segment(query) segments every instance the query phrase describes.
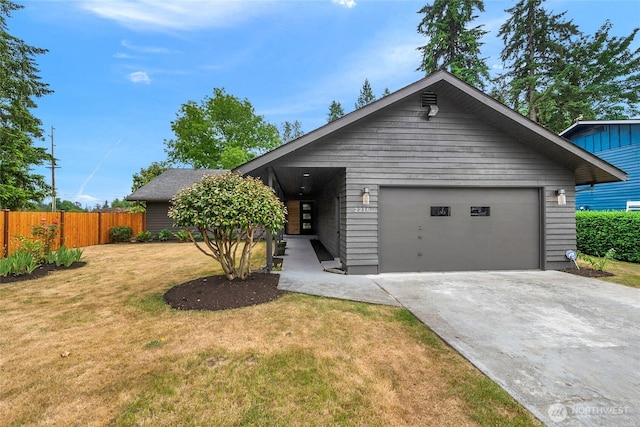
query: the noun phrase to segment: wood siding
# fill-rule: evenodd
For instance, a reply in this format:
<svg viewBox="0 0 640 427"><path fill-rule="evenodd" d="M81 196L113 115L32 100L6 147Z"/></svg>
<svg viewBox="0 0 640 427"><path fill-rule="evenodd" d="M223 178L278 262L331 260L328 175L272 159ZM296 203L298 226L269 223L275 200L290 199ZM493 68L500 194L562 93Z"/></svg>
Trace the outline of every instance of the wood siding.
<svg viewBox="0 0 640 427"><path fill-rule="evenodd" d="M559 268L567 264L564 254L567 249L575 249L574 184L574 172L485 123L443 97L439 98L440 113L427 121L420 107L420 96L417 94L412 98L374 114L346 128L276 160L273 167L345 167L343 219L341 223L342 260L349 273L377 273L378 260L378 186L455 187L523 187L543 189L541 247L543 251L543 268ZM568 204L559 207L554 193L560 188L565 188ZM363 186L370 189L370 204L363 207L361 194Z"/></svg>
<svg viewBox="0 0 640 427"><path fill-rule="evenodd" d="M146 202L146 213L147 231L150 231L156 235L163 229L168 229L176 233L180 228L173 227L173 221L168 216L169 202Z"/></svg>
<svg viewBox="0 0 640 427"><path fill-rule="evenodd" d="M598 152L597 155L604 160L625 171L628 175L628 180L624 182L620 182L601 184L597 185L592 188L587 186L581 187L577 187L579 191L576 196L576 209L599 210L625 210L627 201L640 201L640 140L635 144L611 149Z"/></svg>

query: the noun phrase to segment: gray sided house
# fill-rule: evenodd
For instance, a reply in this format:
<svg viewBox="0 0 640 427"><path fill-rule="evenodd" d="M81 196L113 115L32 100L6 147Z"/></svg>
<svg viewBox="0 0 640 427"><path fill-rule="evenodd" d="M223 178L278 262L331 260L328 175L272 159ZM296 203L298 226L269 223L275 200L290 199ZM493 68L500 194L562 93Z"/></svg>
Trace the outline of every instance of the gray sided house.
<svg viewBox="0 0 640 427"><path fill-rule="evenodd" d="M169 229L175 232L179 229L173 228L173 222L168 216L168 210L170 205L170 201L178 191L189 186L198 181L206 174L211 175L216 175L226 172L226 170L208 169L168 169L130 195L125 198L129 201L142 201L146 203L146 220L147 230L157 234L160 230Z"/></svg>
<svg viewBox="0 0 640 427"><path fill-rule="evenodd" d="M238 167L236 171L260 178L274 189L288 207L287 235L312 234L340 261L347 274L371 274L395 272L536 269L559 269L569 266L565 251L576 248L575 223L575 185L623 181L627 178L624 172L563 138L538 125L442 70Z"/></svg>

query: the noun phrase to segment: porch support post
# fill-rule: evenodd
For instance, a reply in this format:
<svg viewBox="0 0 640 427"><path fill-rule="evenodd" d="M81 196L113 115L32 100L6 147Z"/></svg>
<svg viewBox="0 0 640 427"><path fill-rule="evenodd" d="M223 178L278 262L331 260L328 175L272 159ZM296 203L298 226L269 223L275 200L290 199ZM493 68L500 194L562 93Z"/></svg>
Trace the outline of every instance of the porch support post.
<svg viewBox="0 0 640 427"><path fill-rule="evenodd" d="M271 273L273 265L273 237L271 232L267 229L266 236L266 262L267 272ZM269 167L267 175L267 185L273 189L273 170Z"/></svg>

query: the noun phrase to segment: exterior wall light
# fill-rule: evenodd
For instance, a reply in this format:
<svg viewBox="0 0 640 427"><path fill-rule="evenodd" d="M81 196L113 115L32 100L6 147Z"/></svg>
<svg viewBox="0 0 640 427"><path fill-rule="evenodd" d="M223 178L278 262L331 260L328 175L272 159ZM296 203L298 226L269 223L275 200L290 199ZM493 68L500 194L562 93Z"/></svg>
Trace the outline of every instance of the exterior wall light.
<svg viewBox="0 0 640 427"><path fill-rule="evenodd" d="M427 119L428 119L435 116L439 111L439 107L436 105L429 105L426 107L427 113Z"/></svg>
<svg viewBox="0 0 640 427"><path fill-rule="evenodd" d="M560 206L566 205L566 198L565 189L558 189L556 192L557 197L558 205L562 205Z"/></svg>
<svg viewBox="0 0 640 427"><path fill-rule="evenodd" d="M362 190L361 195L362 193L362 204L365 205L369 205L370 199L370 192L368 187L364 187Z"/></svg>

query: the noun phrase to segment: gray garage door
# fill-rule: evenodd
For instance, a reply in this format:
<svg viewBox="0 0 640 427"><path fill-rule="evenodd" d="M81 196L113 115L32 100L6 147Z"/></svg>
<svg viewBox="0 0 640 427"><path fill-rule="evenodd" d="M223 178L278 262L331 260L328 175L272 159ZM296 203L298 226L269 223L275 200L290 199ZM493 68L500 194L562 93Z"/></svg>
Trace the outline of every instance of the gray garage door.
<svg viewBox="0 0 640 427"><path fill-rule="evenodd" d="M379 203L380 272L456 271L483 270L540 269L540 211L539 192L538 188L512 189L499 189L409 188L381 187Z"/></svg>

